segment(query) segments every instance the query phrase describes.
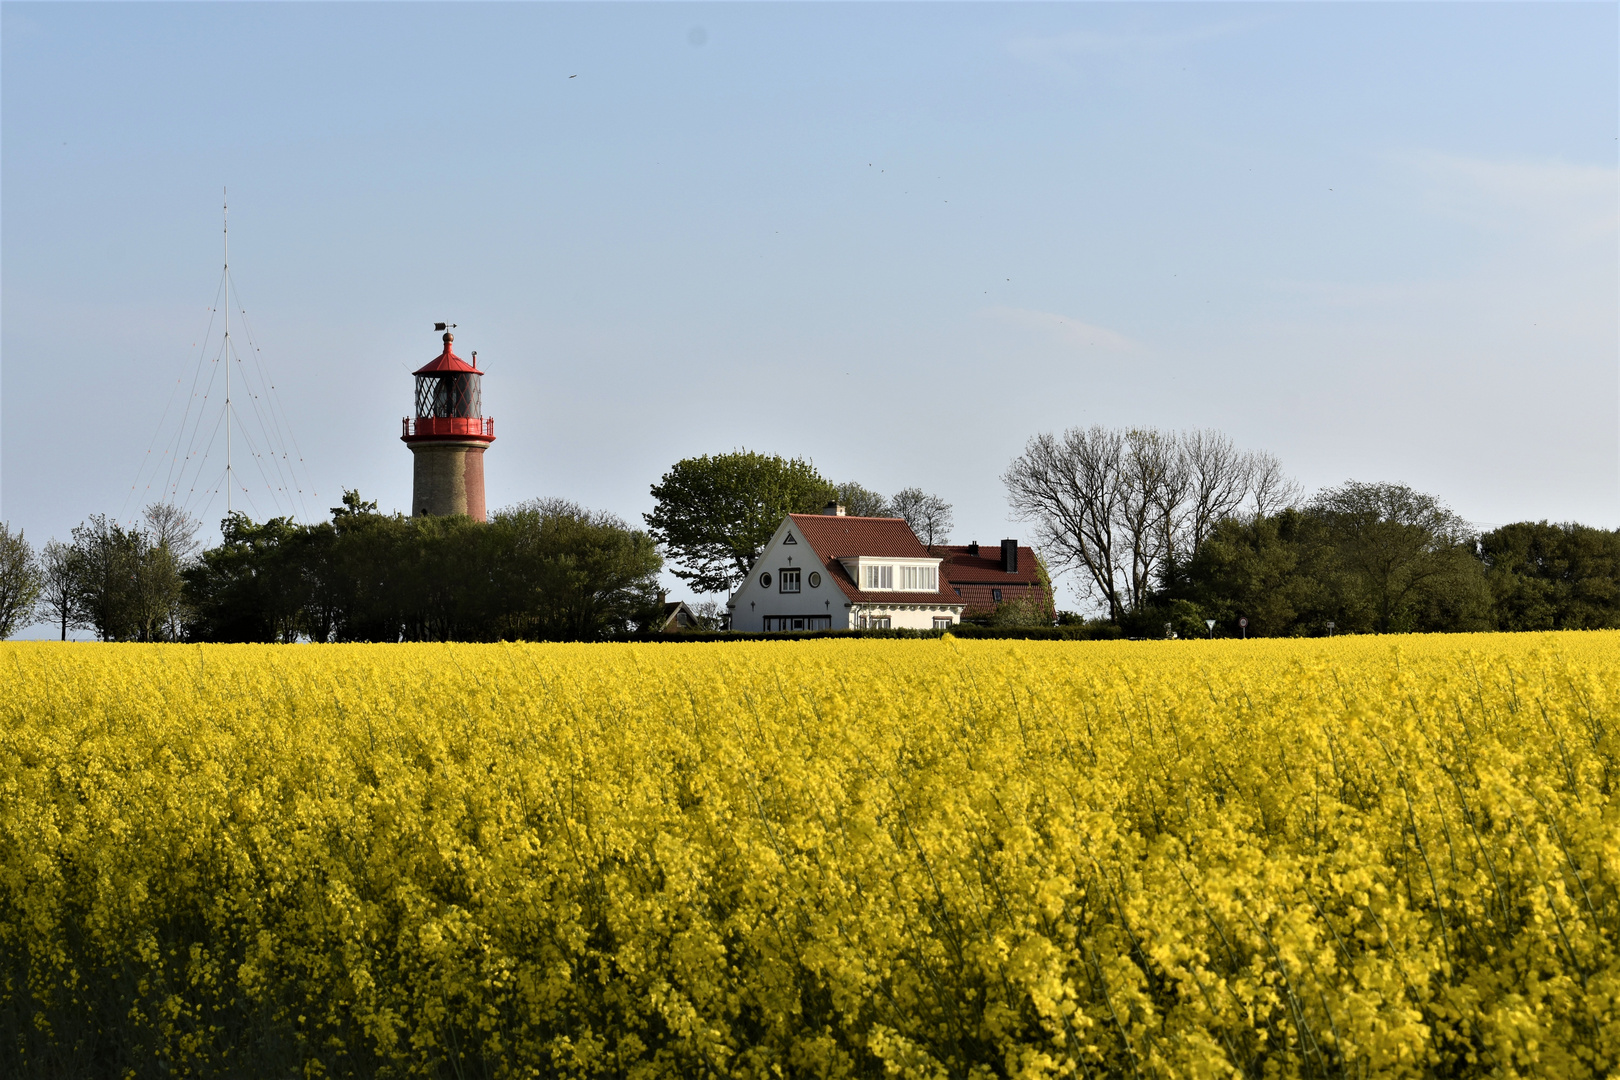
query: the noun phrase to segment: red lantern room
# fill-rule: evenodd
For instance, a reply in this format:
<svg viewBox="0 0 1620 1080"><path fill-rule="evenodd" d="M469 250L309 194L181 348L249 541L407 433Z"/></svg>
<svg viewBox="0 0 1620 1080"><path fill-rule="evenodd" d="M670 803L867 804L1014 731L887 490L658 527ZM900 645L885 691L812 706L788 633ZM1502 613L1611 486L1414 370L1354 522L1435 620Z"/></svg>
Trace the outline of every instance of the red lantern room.
<svg viewBox="0 0 1620 1080"><path fill-rule="evenodd" d="M443 336L443 352L432 361L415 371L415 416L403 418L401 439L412 449L414 460L413 515L466 515L481 521L486 519L483 456L489 444L494 441L493 419L481 415L481 371L452 352L453 335L447 330Z"/></svg>

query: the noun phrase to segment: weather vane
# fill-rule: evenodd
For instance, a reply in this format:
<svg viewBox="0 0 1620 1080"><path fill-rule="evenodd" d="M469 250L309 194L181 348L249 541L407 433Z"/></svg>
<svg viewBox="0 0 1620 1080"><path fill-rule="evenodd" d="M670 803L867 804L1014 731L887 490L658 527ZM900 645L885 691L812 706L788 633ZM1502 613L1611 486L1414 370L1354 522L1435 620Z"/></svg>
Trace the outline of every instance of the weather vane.
<svg viewBox="0 0 1620 1080"><path fill-rule="evenodd" d="M435 325L435 331L444 331L455 328L457 324L441 322L437 322Z"/></svg>

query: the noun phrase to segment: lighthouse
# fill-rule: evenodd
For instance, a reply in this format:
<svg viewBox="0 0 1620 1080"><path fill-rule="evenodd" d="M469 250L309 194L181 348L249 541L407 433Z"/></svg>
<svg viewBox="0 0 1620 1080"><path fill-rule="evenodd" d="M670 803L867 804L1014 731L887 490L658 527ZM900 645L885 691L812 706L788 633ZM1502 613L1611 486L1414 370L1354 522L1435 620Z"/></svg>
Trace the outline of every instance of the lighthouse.
<svg viewBox="0 0 1620 1080"><path fill-rule="evenodd" d="M412 515L466 515L478 521L486 520L484 453L494 439L492 418L481 415L481 373L476 366L476 352L472 353L474 363L468 364L453 352L453 334L441 323L443 350L434 360L415 371L415 416L403 418L402 439L413 452L414 464Z"/></svg>

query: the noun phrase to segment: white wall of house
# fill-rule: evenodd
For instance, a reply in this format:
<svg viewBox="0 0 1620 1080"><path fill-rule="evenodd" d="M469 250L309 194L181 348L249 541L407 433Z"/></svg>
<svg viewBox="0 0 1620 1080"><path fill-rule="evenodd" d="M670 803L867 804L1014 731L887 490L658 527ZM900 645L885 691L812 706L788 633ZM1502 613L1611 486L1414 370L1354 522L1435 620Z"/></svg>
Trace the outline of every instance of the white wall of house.
<svg viewBox="0 0 1620 1080"><path fill-rule="evenodd" d="M951 625L957 625L962 608L937 605L904 604L902 596L897 596L895 604L858 604L852 610L853 628L861 628L861 619L865 618L867 627L871 626L874 619L889 619L888 627L892 629L935 629L935 619L948 619Z"/></svg>
<svg viewBox="0 0 1620 1080"><path fill-rule="evenodd" d="M799 534L790 517L784 519L747 576L728 601L732 630L740 632L764 632L767 619L773 620L772 630L795 629L793 621L783 626L778 620L815 619L815 624L806 623L801 629L849 629L851 625L849 599L834 582L808 542ZM796 574L798 592L784 592L784 578L790 583ZM763 583L762 576L769 574L769 585Z"/></svg>

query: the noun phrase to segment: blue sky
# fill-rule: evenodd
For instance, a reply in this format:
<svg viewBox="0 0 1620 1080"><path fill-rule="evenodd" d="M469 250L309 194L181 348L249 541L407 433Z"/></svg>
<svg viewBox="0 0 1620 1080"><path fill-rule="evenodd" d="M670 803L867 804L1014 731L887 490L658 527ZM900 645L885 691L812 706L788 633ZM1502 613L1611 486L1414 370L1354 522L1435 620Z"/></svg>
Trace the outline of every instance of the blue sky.
<svg viewBox="0 0 1620 1080"><path fill-rule="evenodd" d="M1273 451L1309 490L1350 478L1411 483L1481 524L1544 518L1620 526L1620 252L1616 232L1620 22L1615 4L742 5L6 4L0 13L0 515L39 542L98 512L131 514L146 492L131 492L174 390L196 371L220 269L219 189L230 186L233 276L304 462L305 506L318 515L350 486L389 509L408 507L411 457L396 436L411 399L408 372L437 353L434 320L457 321L459 351L479 350L498 438L486 459L491 505L559 495L639 521L652 483L679 457L744 447L812 458L825 475L886 491L917 484L955 503L959 541L1016 536L999 477L1030 434L1084 424L1218 427L1245 446ZM224 499L192 506L217 522Z"/></svg>

